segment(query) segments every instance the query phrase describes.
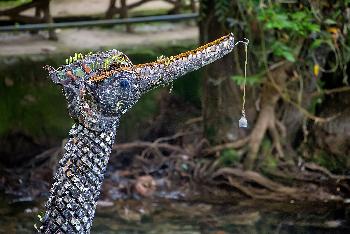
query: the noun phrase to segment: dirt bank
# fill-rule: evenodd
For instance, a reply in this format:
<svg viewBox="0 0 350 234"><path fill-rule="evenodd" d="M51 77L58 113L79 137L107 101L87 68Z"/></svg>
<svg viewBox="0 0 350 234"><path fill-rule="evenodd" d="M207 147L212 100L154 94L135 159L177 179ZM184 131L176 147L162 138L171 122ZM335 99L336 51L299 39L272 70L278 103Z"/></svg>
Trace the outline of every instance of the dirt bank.
<svg viewBox="0 0 350 234"><path fill-rule="evenodd" d="M188 23L163 23L139 24L133 26L134 33L125 33L125 26L117 26L113 28L80 28L57 30L58 41L47 41L47 32L43 31L36 35L32 35L28 32L12 33L0 33L0 56L30 54L42 54L82 50L96 50L108 47L119 48L149 45L170 44L184 40L188 40L195 41L198 37L198 30L193 21L191 27ZM55 17L103 15L108 8L109 0L87 0L83 1L73 0L55 0L50 4L52 16ZM134 11L143 11L171 9L171 5L163 1L152 1L134 9ZM33 10L28 10L23 14L33 15ZM130 0L131 3L136 0Z"/></svg>
<svg viewBox="0 0 350 234"><path fill-rule="evenodd" d="M94 50L102 48L111 47L120 48L138 46L166 44L172 44L179 41L188 40L195 41L198 37L198 29L194 26L188 26L181 24L164 24L156 26L152 24L148 25L135 26L135 32L131 34L127 33L122 30L100 29L96 28L72 29L58 30L58 41L51 41L47 40L46 33L42 32L38 35L32 35L28 33L12 33L0 34L0 56L30 54L42 54L82 50Z"/></svg>

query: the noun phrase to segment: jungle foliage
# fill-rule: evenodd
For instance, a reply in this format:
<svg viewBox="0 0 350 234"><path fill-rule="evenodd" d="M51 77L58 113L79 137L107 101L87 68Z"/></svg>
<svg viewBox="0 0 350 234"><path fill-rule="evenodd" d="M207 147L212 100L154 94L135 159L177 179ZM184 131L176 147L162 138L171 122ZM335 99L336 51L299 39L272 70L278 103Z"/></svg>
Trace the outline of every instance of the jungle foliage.
<svg viewBox="0 0 350 234"><path fill-rule="evenodd" d="M218 28L207 22L215 21L222 33L233 31L238 41L245 37L250 40L247 85L250 86L248 94L251 110L247 112L252 127L248 133L241 135L238 141L244 139L246 144L237 144L245 169L252 169L267 163L259 164L258 156L265 153L263 142L271 141L269 155L264 155L263 160L282 161L297 165L298 158L303 154L303 160L319 162L321 160L316 155L315 148L320 147L323 155L328 155L329 164L323 162L323 165L335 171L345 171L350 164L345 156L350 152L349 140L327 143L325 139L330 136L348 139L349 137L341 128L348 127L349 114L347 102L335 102L340 99L344 100L349 98L349 70L347 66L350 60L349 21L350 1L338 1L320 0L312 1L302 0L280 1L246 0L219 0L215 1L203 0L201 4L201 21L206 29L201 31L217 32ZM234 59L231 80L241 86L244 80L243 69L244 55L243 50L237 49ZM224 105L235 105L238 110L242 100L237 98ZM341 144L343 148L335 150L323 145ZM225 93L222 88L219 95L226 95L230 92L236 92L233 88ZM225 129L237 130L237 128L225 125ZM226 150L222 155L226 162L227 154ZM216 130L224 127L222 125L215 125ZM338 106L331 111L330 104Z"/></svg>

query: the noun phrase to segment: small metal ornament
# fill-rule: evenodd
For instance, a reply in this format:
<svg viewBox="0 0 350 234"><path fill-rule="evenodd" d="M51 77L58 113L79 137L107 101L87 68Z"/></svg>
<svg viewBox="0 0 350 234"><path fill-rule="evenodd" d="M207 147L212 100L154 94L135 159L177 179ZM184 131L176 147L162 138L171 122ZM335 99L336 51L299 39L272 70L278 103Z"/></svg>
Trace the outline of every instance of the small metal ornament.
<svg viewBox="0 0 350 234"><path fill-rule="evenodd" d="M242 113L242 115L240 119L239 120L239 127L242 128L247 128L248 127L248 123L246 117L245 118L245 114Z"/></svg>
<svg viewBox="0 0 350 234"><path fill-rule="evenodd" d="M243 42L245 45L245 55L244 72L244 80L243 89L242 106L242 115L240 119L239 120L239 128L247 128L248 126L248 122L245 115L245 104L246 86L246 80L247 66L247 62L248 56L247 49L249 42L249 41L247 38L245 42Z"/></svg>

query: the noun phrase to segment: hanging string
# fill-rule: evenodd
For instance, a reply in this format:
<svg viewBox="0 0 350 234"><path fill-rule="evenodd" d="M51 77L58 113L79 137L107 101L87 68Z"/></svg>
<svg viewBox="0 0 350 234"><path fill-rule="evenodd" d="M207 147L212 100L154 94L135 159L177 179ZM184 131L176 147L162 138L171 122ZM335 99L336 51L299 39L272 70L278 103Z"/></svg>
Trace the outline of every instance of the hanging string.
<svg viewBox="0 0 350 234"><path fill-rule="evenodd" d="M242 104L242 108L241 117L239 121L239 127L242 128L247 128L248 126L248 122L246 118L245 112L246 92L246 84L247 72L248 54L248 48L249 40L245 38L246 41L245 42L241 41L239 41L235 44L242 43L246 44L245 45L245 55L244 72L244 78L243 89Z"/></svg>

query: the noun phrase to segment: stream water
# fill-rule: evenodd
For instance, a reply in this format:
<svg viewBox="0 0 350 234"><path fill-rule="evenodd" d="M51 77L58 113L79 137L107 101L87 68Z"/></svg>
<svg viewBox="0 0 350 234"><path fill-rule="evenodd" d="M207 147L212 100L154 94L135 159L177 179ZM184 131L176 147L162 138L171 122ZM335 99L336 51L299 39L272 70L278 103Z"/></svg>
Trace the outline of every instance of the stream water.
<svg viewBox="0 0 350 234"><path fill-rule="evenodd" d="M175 234L195 234L199 233L210 234L242 233L247 234L268 234L272 233L289 234L307 233L326 234L350 233L350 212L349 205L332 203L302 204L296 202L286 203L259 202L259 204L248 201L240 202L236 204L214 204L195 202L184 202L165 200L152 201L142 200L126 200L114 202L100 202L98 206L95 220L91 233L107 234L111 233L130 234L160 234L164 233ZM2 198L0 202L0 233L34 233L33 225L38 219L37 214L42 208L42 203L38 204L33 202L10 202Z"/></svg>

